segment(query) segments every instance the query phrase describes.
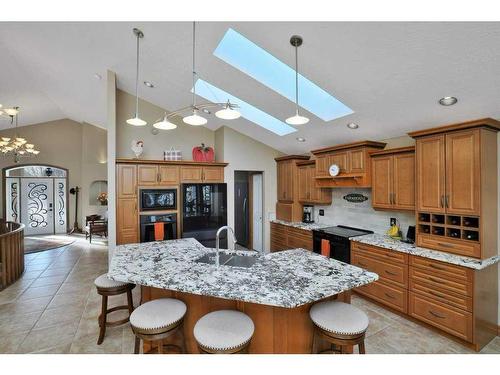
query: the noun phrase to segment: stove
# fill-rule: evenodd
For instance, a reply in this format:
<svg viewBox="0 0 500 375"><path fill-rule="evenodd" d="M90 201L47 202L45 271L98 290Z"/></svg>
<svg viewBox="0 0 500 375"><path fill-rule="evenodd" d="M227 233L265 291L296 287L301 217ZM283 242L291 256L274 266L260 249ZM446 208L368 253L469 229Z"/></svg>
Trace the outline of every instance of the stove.
<svg viewBox="0 0 500 375"><path fill-rule="evenodd" d="M373 231L357 228L338 225L340 226L336 226L313 230L313 251L315 252L346 263L350 263L350 242L349 238L373 233Z"/></svg>

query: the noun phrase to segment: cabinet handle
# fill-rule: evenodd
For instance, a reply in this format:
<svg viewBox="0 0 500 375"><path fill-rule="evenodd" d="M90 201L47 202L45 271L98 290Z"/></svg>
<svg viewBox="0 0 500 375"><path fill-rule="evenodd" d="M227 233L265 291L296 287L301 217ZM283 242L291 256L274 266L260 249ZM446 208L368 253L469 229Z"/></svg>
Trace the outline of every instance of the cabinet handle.
<svg viewBox="0 0 500 375"><path fill-rule="evenodd" d="M454 248L453 244L452 246L451 244L438 242L437 244L443 247L452 248Z"/></svg>
<svg viewBox="0 0 500 375"><path fill-rule="evenodd" d="M395 297L390 294L386 292L384 293L385 295L386 296L392 299L393 299L397 298Z"/></svg>
<svg viewBox="0 0 500 375"><path fill-rule="evenodd" d="M444 196L442 195L441 194L440 203L441 208L445 207L444 206Z"/></svg>
<svg viewBox="0 0 500 375"><path fill-rule="evenodd" d="M363 263L358 261L358 265L359 265L363 267L367 267L367 265Z"/></svg>
<svg viewBox="0 0 500 375"><path fill-rule="evenodd" d="M443 284L444 283L440 280L434 278L430 276L428 278L429 280L439 284Z"/></svg>
<svg viewBox="0 0 500 375"><path fill-rule="evenodd" d="M161 182L161 175L159 172L157 175L157 181L160 182Z"/></svg>
<svg viewBox="0 0 500 375"><path fill-rule="evenodd" d="M396 202L396 193L393 193L393 202L392 202L395 206Z"/></svg>
<svg viewBox="0 0 500 375"><path fill-rule="evenodd" d="M397 276L399 274L386 270L385 269L385 273L386 273L393 276Z"/></svg>
<svg viewBox="0 0 500 375"><path fill-rule="evenodd" d="M446 269L441 267L434 265L436 264L429 263L428 266L435 269L440 270L444 270Z"/></svg>
<svg viewBox="0 0 500 375"><path fill-rule="evenodd" d="M435 311L429 310L429 313L434 316L441 319L445 319L447 317L445 316L444 316L434 312Z"/></svg>
<svg viewBox="0 0 500 375"><path fill-rule="evenodd" d="M428 290L428 293L441 298L446 298L445 296L432 290Z"/></svg>
<svg viewBox="0 0 500 375"><path fill-rule="evenodd" d="M396 255L394 255L386 253L385 255L386 257L395 258L400 258Z"/></svg>
<svg viewBox="0 0 500 375"><path fill-rule="evenodd" d="M448 208L449 208L449 196L447 195L445 195L445 207Z"/></svg>

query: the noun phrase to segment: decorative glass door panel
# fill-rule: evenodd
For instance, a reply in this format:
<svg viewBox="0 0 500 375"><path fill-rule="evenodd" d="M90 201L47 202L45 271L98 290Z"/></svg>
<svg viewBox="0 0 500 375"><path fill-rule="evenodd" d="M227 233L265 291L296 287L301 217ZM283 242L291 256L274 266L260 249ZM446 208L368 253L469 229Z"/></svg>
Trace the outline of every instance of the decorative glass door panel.
<svg viewBox="0 0 500 375"><path fill-rule="evenodd" d="M5 182L6 192L6 220L14 222L20 222L19 196L20 182L20 178L6 178Z"/></svg>
<svg viewBox="0 0 500 375"><path fill-rule="evenodd" d="M63 234L67 232L68 223L67 222L67 204L66 200L67 194L66 178L54 178L54 225L56 234Z"/></svg>
<svg viewBox="0 0 500 375"><path fill-rule="evenodd" d="M21 178L21 221L25 226L25 234L29 235L54 234L54 217L53 213L54 207L54 196L53 185L54 179L50 178Z"/></svg>

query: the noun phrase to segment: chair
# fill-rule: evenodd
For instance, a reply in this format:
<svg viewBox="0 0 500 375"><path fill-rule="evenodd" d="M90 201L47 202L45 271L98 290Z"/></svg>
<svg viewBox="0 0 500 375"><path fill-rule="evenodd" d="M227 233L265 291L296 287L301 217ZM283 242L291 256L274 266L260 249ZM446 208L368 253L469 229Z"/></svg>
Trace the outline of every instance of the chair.
<svg viewBox="0 0 500 375"><path fill-rule="evenodd" d="M86 239L89 239L90 243L92 242L92 236L97 234L104 238L108 236L108 221L99 215L90 215L86 217L86 222L84 230Z"/></svg>

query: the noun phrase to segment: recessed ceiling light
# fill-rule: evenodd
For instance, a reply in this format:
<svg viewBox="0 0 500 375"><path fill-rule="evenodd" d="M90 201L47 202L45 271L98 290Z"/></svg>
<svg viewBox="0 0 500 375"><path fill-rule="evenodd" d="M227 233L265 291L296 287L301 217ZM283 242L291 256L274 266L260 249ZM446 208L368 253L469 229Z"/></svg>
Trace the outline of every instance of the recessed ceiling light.
<svg viewBox="0 0 500 375"><path fill-rule="evenodd" d="M349 129L358 129L359 127L359 125L355 123L348 123L347 126Z"/></svg>
<svg viewBox="0 0 500 375"><path fill-rule="evenodd" d="M154 86L151 82L147 81L144 81L144 85L150 88L154 88Z"/></svg>
<svg viewBox="0 0 500 375"><path fill-rule="evenodd" d="M306 140L306 139L302 137L298 137L295 139L299 142L305 142Z"/></svg>
<svg viewBox="0 0 500 375"><path fill-rule="evenodd" d="M450 106L456 104L458 100L456 97L451 96L447 96L440 99L439 100L439 104L443 105L444 106Z"/></svg>

